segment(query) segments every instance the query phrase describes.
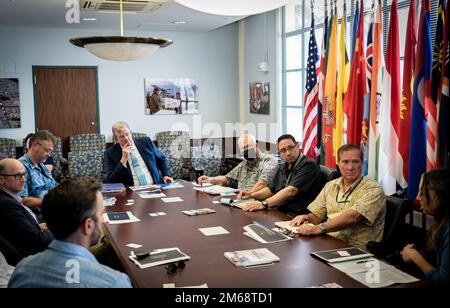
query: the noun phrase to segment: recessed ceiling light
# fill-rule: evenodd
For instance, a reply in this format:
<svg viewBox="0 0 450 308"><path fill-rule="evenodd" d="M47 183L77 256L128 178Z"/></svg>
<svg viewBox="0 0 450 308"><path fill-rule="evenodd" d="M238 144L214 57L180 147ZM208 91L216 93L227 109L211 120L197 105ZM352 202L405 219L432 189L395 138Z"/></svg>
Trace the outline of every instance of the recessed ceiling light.
<svg viewBox="0 0 450 308"><path fill-rule="evenodd" d="M95 21L98 19L96 18L82 18L83 21Z"/></svg>
<svg viewBox="0 0 450 308"><path fill-rule="evenodd" d="M183 20L177 21L179 20L171 22L174 24L187 24L187 21L181 21Z"/></svg>

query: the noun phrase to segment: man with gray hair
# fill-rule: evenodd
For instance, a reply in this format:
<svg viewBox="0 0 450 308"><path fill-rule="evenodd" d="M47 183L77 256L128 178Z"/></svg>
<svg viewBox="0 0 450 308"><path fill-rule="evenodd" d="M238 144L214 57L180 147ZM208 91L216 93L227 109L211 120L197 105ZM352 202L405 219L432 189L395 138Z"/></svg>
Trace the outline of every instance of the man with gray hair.
<svg viewBox="0 0 450 308"><path fill-rule="evenodd" d="M210 183L216 185L223 185L238 188L241 192L238 197L240 198L242 194L254 192L262 189L266 187L273 176L277 167L277 161L274 156L267 154L261 152L254 136L247 134L243 134L238 140L238 146L245 160L240 163L227 174L224 176L209 177L205 175L199 177L197 181L200 183Z"/></svg>
<svg viewBox="0 0 450 308"><path fill-rule="evenodd" d="M112 126L113 137L118 142L105 152L104 155L106 178L108 183L122 183L126 186L133 186L166 183L174 181L170 176L170 169L166 158L162 152L154 145L150 138L147 137L134 140L130 128L126 122L120 121Z"/></svg>
<svg viewBox="0 0 450 308"><path fill-rule="evenodd" d="M46 167L44 163L52 154L54 147L54 138L53 134L46 130L40 130L31 137L30 136L28 152L18 159L24 165L26 173L26 180L24 188L20 195L23 199L23 203L27 206L32 209L40 208L42 202L42 198L47 194L48 190L56 186L57 184L50 171Z"/></svg>

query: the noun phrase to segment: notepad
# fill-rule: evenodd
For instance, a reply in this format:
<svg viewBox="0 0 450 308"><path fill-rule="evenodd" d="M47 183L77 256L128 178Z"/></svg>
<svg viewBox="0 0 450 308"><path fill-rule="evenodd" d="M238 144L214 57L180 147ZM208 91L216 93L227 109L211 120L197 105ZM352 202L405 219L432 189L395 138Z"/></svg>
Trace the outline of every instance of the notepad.
<svg viewBox="0 0 450 308"><path fill-rule="evenodd" d="M262 243L271 243L283 241L292 240L292 238L278 232L272 230L258 223L253 223L255 224L250 224L244 227L243 228L248 232L244 233L244 234Z"/></svg>
<svg viewBox="0 0 450 308"><path fill-rule="evenodd" d="M349 247L345 248L313 252L312 251L311 255L330 263L348 261L357 259L361 259L373 256L372 254L365 251L361 249L354 247Z"/></svg>
<svg viewBox="0 0 450 308"><path fill-rule="evenodd" d="M103 183L101 189L101 193L120 193L125 191L125 186L121 183Z"/></svg>
<svg viewBox="0 0 450 308"><path fill-rule="evenodd" d="M173 248L159 249L151 252L145 253L147 256L138 260L138 259L134 253L128 258L135 263L140 268L146 268L160 265L174 262L182 260L187 260L191 258L176 247Z"/></svg>
<svg viewBox="0 0 450 308"><path fill-rule="evenodd" d="M118 224L135 222L140 221L137 217L136 217L129 211L125 212L115 212L103 213L103 215L104 221L110 224Z"/></svg>

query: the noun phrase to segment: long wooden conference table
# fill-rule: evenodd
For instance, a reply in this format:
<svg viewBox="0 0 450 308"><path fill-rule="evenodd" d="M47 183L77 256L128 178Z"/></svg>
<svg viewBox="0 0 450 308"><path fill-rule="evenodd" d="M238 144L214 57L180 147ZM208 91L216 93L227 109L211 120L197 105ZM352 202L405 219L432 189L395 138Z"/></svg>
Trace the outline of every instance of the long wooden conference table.
<svg viewBox="0 0 450 308"><path fill-rule="evenodd" d="M238 208L213 203L214 200L220 200L221 196L214 196L194 190L191 182L181 182L185 187L165 190L166 197L181 197L184 202L165 203L160 199L143 199L128 188L122 195L114 195L117 199L116 205L106 208L106 212L130 211L141 221L127 224L106 224L106 232L120 260L134 287L162 288L165 283L174 283L176 287L197 286L206 283L208 287L217 288L292 288L316 286L326 283L334 282L343 287L366 287L345 274L310 255L311 252L346 247L350 245L327 235L310 237L296 235L293 240L267 244L260 243L243 234L243 227L255 221L272 228L276 221L290 220L291 218L276 210L245 212ZM190 257L183 270L168 275L164 265L141 269L128 259L131 251L140 252L169 247L177 247ZM236 267L224 257L224 252L229 251L263 248L266 247L280 258L280 262L270 265L248 268ZM229 234L210 236L203 235L198 228L221 226L227 230ZM186 216L181 211L206 207L215 210L217 213L195 216ZM421 287L426 285L424 281L415 283L395 286L406 287ZM130 243L140 244L144 247L135 249L125 246ZM148 213L164 212L168 215L153 217ZM134 205L125 205L129 199L134 199Z"/></svg>

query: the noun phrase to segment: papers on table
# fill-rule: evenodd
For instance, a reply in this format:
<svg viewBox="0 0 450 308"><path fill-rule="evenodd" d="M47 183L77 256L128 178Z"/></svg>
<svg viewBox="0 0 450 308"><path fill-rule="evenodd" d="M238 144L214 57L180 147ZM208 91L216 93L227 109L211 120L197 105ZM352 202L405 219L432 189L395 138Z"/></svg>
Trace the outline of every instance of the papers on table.
<svg viewBox="0 0 450 308"><path fill-rule="evenodd" d="M246 235L262 243L270 243L291 240L292 238L278 232L272 230L258 223L253 223L255 224L250 224L244 227L243 227L247 232L243 233Z"/></svg>
<svg viewBox="0 0 450 308"><path fill-rule="evenodd" d="M106 207L115 205L116 199L115 197L103 197L104 202L104 206Z"/></svg>
<svg viewBox="0 0 450 308"><path fill-rule="evenodd" d="M157 198L165 197L167 196L158 189L157 189L155 190L142 191L137 193L139 196L140 197L144 199L148 199Z"/></svg>
<svg viewBox="0 0 450 308"><path fill-rule="evenodd" d="M216 213L216 211L208 208L203 208L201 209L186 210L181 212L189 216L196 216L205 214Z"/></svg>
<svg viewBox="0 0 450 308"><path fill-rule="evenodd" d="M179 188L183 188L185 186L178 182L171 182L173 183L169 183L159 184L159 185L163 190Z"/></svg>
<svg viewBox="0 0 450 308"><path fill-rule="evenodd" d="M179 197L171 197L169 198L162 198L161 200L166 203L182 202L185 201Z"/></svg>
<svg viewBox="0 0 450 308"><path fill-rule="evenodd" d="M327 262L331 263L347 261L358 259L362 259L373 256L372 254L365 251L361 249L354 247L349 247L345 248L313 252L310 254L321 259Z"/></svg>
<svg viewBox="0 0 450 308"><path fill-rule="evenodd" d="M199 228L199 231L202 232L205 236L220 235L225 234L229 234L229 231L220 226L216 226L218 227Z"/></svg>
<svg viewBox="0 0 450 308"><path fill-rule="evenodd" d="M281 259L266 248L261 248L259 249L252 249L239 251L225 252L224 255L226 258L236 266L242 266L247 267L251 266L267 264L271 264L280 260Z"/></svg>
<svg viewBox="0 0 450 308"><path fill-rule="evenodd" d="M288 230L290 232L294 233L298 233L298 229L297 231L298 226L291 226L289 225L291 221L279 221L274 223L276 227L277 226L279 228Z"/></svg>
<svg viewBox="0 0 450 308"><path fill-rule="evenodd" d="M149 189L152 189L159 188L159 186L155 184L150 184L148 185L143 185L133 186L129 186L129 188L133 191Z"/></svg>
<svg viewBox="0 0 450 308"><path fill-rule="evenodd" d="M115 212L103 213L103 215L104 221L110 224L118 224L135 222L140 221L137 217L136 217L129 211L125 212Z"/></svg>
<svg viewBox="0 0 450 308"><path fill-rule="evenodd" d="M207 283L202 284L197 286L193 286L177 287L175 285L175 283L165 283L164 285L163 283L163 288L204 288L208 288L208 287Z"/></svg>
<svg viewBox="0 0 450 308"><path fill-rule="evenodd" d="M239 199L225 198L221 198L220 201L220 203L224 205L228 205L232 207L237 207L241 209L243 209L248 202L254 201L254 199Z"/></svg>
<svg viewBox="0 0 450 308"><path fill-rule="evenodd" d="M226 192L235 192L239 190L229 187L227 187L219 185L215 185L207 187L206 188L205 185L202 187L193 187L193 189L199 191L214 195L219 195Z"/></svg>
<svg viewBox="0 0 450 308"><path fill-rule="evenodd" d="M370 257L368 258L359 260L355 260L330 264L330 265L343 272L352 278L365 285L371 288L387 287L396 283L409 283L418 281L418 279L397 269L393 266L374 258Z"/></svg>
<svg viewBox="0 0 450 308"><path fill-rule="evenodd" d="M195 187L208 187L214 185L210 183L197 184L199 183L193 182L192 181L192 185Z"/></svg>
<svg viewBox="0 0 450 308"><path fill-rule="evenodd" d="M191 258L182 252L176 247L172 248L157 249L151 252L143 253L136 254L132 251L129 257L129 259L135 263L135 264L141 268L146 268L155 266L174 262L182 260L187 260Z"/></svg>
<svg viewBox="0 0 450 308"><path fill-rule="evenodd" d="M142 245L133 243L130 243L125 246L135 249L142 247Z"/></svg>

